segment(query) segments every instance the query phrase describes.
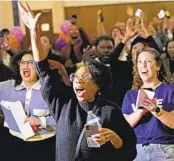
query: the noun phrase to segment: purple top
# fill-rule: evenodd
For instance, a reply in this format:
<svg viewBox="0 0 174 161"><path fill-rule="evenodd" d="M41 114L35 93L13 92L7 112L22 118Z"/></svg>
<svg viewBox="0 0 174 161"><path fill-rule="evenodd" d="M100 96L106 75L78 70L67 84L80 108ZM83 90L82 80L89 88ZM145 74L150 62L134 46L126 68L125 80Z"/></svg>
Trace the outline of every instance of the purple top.
<svg viewBox="0 0 174 161"><path fill-rule="evenodd" d="M168 127L162 123L155 117L149 112L146 116L143 116L141 120L139 122L134 128L135 133L137 138L137 143L140 144L146 144L150 143L155 144L174 144L174 129L172 129ZM170 112L170 111L174 111L174 85L165 84L161 84L154 90L155 94L154 98L158 99L159 108L160 107L164 110ZM132 107L135 106L137 97L138 91L133 90L129 90L126 94L123 101L122 110L123 114L130 114L134 112Z"/></svg>

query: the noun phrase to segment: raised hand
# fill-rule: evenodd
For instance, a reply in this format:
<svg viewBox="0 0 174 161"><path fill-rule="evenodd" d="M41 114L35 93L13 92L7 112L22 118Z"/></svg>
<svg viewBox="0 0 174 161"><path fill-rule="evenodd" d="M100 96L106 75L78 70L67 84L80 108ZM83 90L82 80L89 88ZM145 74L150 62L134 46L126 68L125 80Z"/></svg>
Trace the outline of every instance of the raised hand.
<svg viewBox="0 0 174 161"><path fill-rule="evenodd" d="M134 10L132 6L130 4L127 8L126 12L129 17L133 17L134 15Z"/></svg>
<svg viewBox="0 0 174 161"><path fill-rule="evenodd" d="M147 38L150 34L148 30L147 25L145 23L146 17L145 19L146 16L144 12L143 15L140 17L141 21L140 25L141 29Z"/></svg>
<svg viewBox="0 0 174 161"><path fill-rule="evenodd" d="M126 43L126 41L133 37L137 34L137 28L134 28L133 21L132 19L128 19L126 25L126 31L122 42L125 43Z"/></svg>
<svg viewBox="0 0 174 161"><path fill-rule="evenodd" d="M42 13L38 13L35 17L29 6L26 1L24 4L24 5L20 2L18 2L18 6L21 17L23 22L30 30L34 30L36 29L38 20L41 14Z"/></svg>
<svg viewBox="0 0 174 161"><path fill-rule="evenodd" d="M98 22L104 22L104 17L102 9L99 9L97 12L97 16Z"/></svg>

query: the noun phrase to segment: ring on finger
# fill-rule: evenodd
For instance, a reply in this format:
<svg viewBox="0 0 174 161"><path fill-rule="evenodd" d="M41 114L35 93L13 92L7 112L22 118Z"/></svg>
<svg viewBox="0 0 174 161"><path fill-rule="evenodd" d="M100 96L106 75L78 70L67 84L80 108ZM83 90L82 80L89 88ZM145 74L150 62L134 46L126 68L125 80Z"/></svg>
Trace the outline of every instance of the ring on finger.
<svg viewBox="0 0 174 161"><path fill-rule="evenodd" d="M104 137L102 135L102 141L105 142L106 141Z"/></svg>

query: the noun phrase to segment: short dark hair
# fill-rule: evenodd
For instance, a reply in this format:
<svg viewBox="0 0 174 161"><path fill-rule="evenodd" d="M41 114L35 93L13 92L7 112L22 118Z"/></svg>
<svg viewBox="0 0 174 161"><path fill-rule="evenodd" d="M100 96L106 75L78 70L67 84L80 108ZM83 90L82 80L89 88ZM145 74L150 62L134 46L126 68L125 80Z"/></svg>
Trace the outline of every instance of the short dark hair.
<svg viewBox="0 0 174 161"><path fill-rule="evenodd" d="M100 92L102 96L106 96L108 92L109 92L112 87L113 82L112 75L112 74L109 68L104 64L96 57L95 58L90 56L89 57L85 57L83 61L88 70L92 77L94 81L99 87L99 92ZM95 52L99 52L95 50L88 50L90 51L86 51L91 53L89 54L86 53L86 55L99 55Z"/></svg>
<svg viewBox="0 0 174 161"><path fill-rule="evenodd" d="M1 33L3 37L5 33L9 33L11 32L7 29L5 28L1 30Z"/></svg>
<svg viewBox="0 0 174 161"><path fill-rule="evenodd" d="M104 40L109 41L111 41L115 47L115 44L114 39L110 36L106 35L102 35L100 36L99 36L96 40L94 44L95 47L97 47L100 42Z"/></svg>

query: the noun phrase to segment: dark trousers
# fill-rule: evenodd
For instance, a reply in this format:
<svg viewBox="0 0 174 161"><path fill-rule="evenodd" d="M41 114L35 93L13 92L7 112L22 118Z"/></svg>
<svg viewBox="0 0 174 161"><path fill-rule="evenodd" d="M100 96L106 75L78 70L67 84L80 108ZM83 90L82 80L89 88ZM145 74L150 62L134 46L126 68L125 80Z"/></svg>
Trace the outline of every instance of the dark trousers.
<svg viewBox="0 0 174 161"><path fill-rule="evenodd" d="M1 145L1 141L0 144L0 148L2 155L0 155L0 161L55 161L55 137L51 137L51 138L39 141L29 142L23 141L23 140L9 134L8 129L6 129L4 128L2 133L0 141L2 140L2 148Z"/></svg>

